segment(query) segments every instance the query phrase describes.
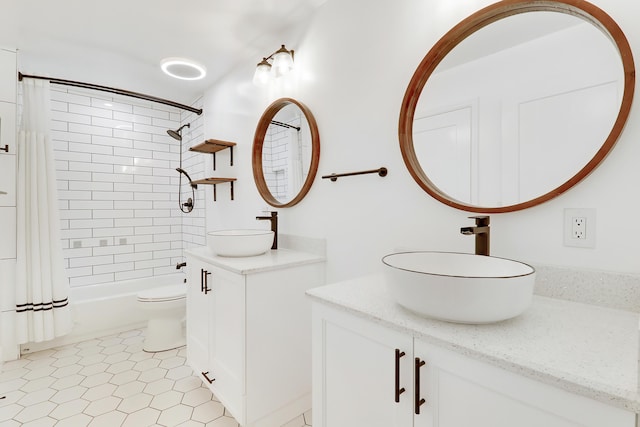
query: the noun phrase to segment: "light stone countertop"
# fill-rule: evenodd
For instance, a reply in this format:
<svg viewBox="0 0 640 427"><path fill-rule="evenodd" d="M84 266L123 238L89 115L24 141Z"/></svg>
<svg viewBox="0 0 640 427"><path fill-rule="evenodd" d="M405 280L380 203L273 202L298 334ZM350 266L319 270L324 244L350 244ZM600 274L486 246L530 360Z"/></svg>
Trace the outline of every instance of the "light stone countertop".
<svg viewBox="0 0 640 427"><path fill-rule="evenodd" d="M201 260L216 266L239 274L247 274L263 272L288 267L324 262L325 258L321 256L301 251L286 249L269 250L264 254L256 256L246 257L226 257L216 256L207 245L187 250L184 252Z"/></svg>
<svg viewBox="0 0 640 427"><path fill-rule="evenodd" d="M538 296L534 296L532 306L523 314L513 319L488 325L462 325L424 318L414 314L395 303L388 292L382 275L374 275L337 283L309 290L307 294L316 302L321 302L393 329L405 332L425 341L547 384L640 414L640 396L638 392L639 331L639 313Z"/></svg>

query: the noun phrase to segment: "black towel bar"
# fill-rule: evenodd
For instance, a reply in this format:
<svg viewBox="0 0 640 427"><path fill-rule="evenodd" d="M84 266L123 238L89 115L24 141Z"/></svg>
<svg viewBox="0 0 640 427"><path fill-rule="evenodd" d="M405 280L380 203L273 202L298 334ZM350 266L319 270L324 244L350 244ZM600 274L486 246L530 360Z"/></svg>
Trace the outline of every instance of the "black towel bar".
<svg viewBox="0 0 640 427"><path fill-rule="evenodd" d="M369 170L365 171L354 172L338 174L333 173L333 174L322 176L323 179L329 179L334 182L340 177L368 174L377 173L379 176L384 177L387 175L388 171L386 167L382 167L378 169Z"/></svg>

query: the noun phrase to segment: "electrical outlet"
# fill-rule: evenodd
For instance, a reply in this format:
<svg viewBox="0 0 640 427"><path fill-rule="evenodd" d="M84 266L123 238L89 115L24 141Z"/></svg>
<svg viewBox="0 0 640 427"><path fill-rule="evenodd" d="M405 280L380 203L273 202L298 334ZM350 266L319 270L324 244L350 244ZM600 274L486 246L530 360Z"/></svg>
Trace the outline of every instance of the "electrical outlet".
<svg viewBox="0 0 640 427"><path fill-rule="evenodd" d="M571 222L571 226L572 226L571 230L573 239L586 239L587 235L586 224L587 224L586 217L572 217Z"/></svg>
<svg viewBox="0 0 640 427"><path fill-rule="evenodd" d="M595 209L584 209L568 208L564 210L564 246L572 247L595 248L595 232L596 214Z"/></svg>

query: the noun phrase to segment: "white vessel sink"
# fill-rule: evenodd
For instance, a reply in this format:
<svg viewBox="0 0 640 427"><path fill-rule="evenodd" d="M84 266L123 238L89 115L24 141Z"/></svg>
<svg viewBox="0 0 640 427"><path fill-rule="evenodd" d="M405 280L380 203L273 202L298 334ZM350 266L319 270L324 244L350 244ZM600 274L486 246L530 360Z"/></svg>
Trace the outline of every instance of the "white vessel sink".
<svg viewBox="0 0 640 427"><path fill-rule="evenodd" d="M477 324L497 322L517 316L528 308L532 300L535 276L535 269L527 264L502 258L461 253L441 252L405 252L386 255L383 259L385 280L392 295L398 304L420 315L452 322Z"/></svg>
<svg viewBox="0 0 640 427"><path fill-rule="evenodd" d="M247 257L260 255L270 250L274 240L274 232L270 230L232 229L228 230L213 231L208 233L207 241L208 245L214 254L221 256L232 257Z"/></svg>

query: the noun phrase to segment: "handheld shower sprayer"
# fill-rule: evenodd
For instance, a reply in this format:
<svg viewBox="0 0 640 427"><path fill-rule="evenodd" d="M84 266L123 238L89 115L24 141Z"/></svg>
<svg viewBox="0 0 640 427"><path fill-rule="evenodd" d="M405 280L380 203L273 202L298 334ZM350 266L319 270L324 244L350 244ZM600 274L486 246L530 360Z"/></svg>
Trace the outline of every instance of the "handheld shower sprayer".
<svg viewBox="0 0 640 427"><path fill-rule="evenodd" d="M181 168L176 168L176 172L177 171L180 173L185 175L189 181L190 184L192 188L197 189L197 184L194 184L189 176L186 171Z"/></svg>
<svg viewBox="0 0 640 427"><path fill-rule="evenodd" d="M195 206L195 189L197 189L197 184L193 183L190 177L185 170L180 167L175 169L180 173L179 190L179 206L180 210L184 213L190 213ZM185 203L182 202L181 195L182 186L181 182L183 173L188 180L191 187L192 193L192 197L187 199Z"/></svg>

